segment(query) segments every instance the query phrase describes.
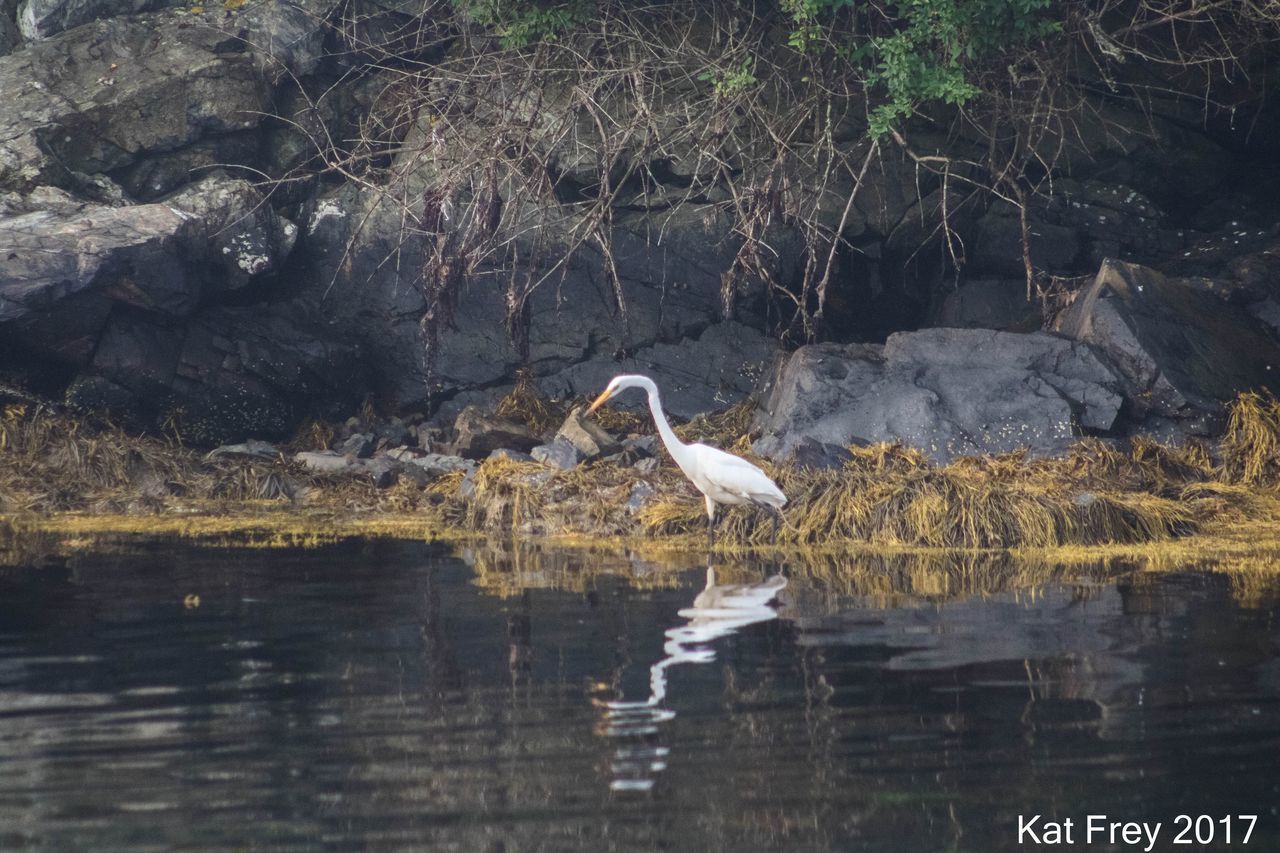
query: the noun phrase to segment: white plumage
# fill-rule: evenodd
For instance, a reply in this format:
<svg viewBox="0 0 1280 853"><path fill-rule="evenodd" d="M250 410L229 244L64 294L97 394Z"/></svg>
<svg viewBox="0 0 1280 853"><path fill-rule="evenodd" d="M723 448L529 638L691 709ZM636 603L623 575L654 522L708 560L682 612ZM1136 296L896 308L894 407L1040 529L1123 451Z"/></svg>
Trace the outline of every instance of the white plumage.
<svg viewBox="0 0 1280 853"><path fill-rule="evenodd" d="M712 536L718 505L751 503L766 509L774 515L775 531L781 508L788 500L780 488L757 466L741 458L701 443L685 444L676 437L663 411L657 387L650 378L640 375L621 375L613 378L604 391L592 404L587 412L592 412L621 391L631 388L640 388L647 392L648 404L663 443L680 469L703 494L709 521L708 536Z"/></svg>

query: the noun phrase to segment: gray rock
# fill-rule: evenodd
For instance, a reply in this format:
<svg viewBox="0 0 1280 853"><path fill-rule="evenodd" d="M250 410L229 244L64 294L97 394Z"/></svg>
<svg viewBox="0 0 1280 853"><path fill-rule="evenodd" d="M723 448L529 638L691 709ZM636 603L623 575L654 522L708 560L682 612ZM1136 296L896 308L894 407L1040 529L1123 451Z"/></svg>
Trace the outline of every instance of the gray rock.
<svg viewBox="0 0 1280 853"><path fill-rule="evenodd" d="M20 46L22 42L22 37L17 25L16 18L17 5L16 0L0 0L0 57L7 55Z"/></svg>
<svg viewBox="0 0 1280 853"><path fill-rule="evenodd" d="M1231 277L1240 286L1247 289L1247 296L1254 300L1277 296L1280 289L1275 286L1280 280L1280 241L1272 232L1259 229L1247 233L1251 242L1256 241L1252 251L1240 252L1241 228L1236 227L1231 229L1235 249L1227 262Z"/></svg>
<svg viewBox="0 0 1280 853"><path fill-rule="evenodd" d="M88 23L0 58L0 91L5 92L5 109L0 111L0 188L25 189L40 183L69 184L72 171L90 175L128 166L147 152L171 151L200 139L257 127L272 111L270 89L243 42L228 38L226 32L177 13L165 13L148 19L113 19Z"/></svg>
<svg viewBox="0 0 1280 853"><path fill-rule="evenodd" d="M1101 263L1106 257L1149 258L1169 253L1181 247L1183 239L1179 232L1164 228L1161 223L1163 214L1147 196L1128 185L1090 180L1078 182L1068 178L1056 181L1054 196L1039 200L1037 216L1045 222L1073 230L1088 245L1084 260L1091 266Z"/></svg>
<svg viewBox="0 0 1280 853"><path fill-rule="evenodd" d="M398 418L393 417L390 420L378 423L374 428L374 436L376 440L387 445L405 445L416 441L415 434Z"/></svg>
<svg viewBox="0 0 1280 853"><path fill-rule="evenodd" d="M1222 413L1205 412L1196 417L1186 418L1168 418L1157 415L1149 415L1131 430L1131 435L1144 437L1159 443L1171 446L1180 446L1196 440L1204 440L1221 435L1225 424L1225 418Z"/></svg>
<svg viewBox="0 0 1280 853"><path fill-rule="evenodd" d="M384 457L377 457L370 459L362 460L362 473L369 477L377 488L389 488L397 483L403 466L394 460Z"/></svg>
<svg viewBox="0 0 1280 853"><path fill-rule="evenodd" d="M357 459L331 451L306 451L295 454L294 459L310 472L321 475L345 477L367 477L379 488L386 488L395 484L404 465L396 460L385 456L380 456L369 459Z"/></svg>
<svg viewBox="0 0 1280 853"><path fill-rule="evenodd" d="M887 153L882 149L881 156L877 158L876 167L868 170L855 198L855 206L865 220L867 230L882 237L887 237L902 223L918 199L917 166L902 152Z"/></svg>
<svg viewBox="0 0 1280 853"><path fill-rule="evenodd" d="M975 279L967 281L946 295L936 317L930 325L954 328L978 328L1025 332L1036 331L1042 327L1043 315L1040 302L1034 295L1028 300L1025 279Z"/></svg>
<svg viewBox="0 0 1280 853"><path fill-rule="evenodd" d="M646 435L629 437L623 441L623 447L625 451L630 451L643 457L649 457L657 455L660 444L660 438L656 435Z"/></svg>
<svg viewBox="0 0 1280 853"><path fill-rule="evenodd" d="M980 371L985 368L1026 371L1049 385L1075 406L1080 425L1093 430L1108 430L1114 424L1122 402L1116 375L1089 347L1043 333L1022 334L974 330L927 329L916 332L895 334L889 337L881 354L890 367L904 366L911 370L924 366L939 368L958 368L962 371Z"/></svg>
<svg viewBox="0 0 1280 853"><path fill-rule="evenodd" d="M496 269L480 268L475 282L464 284L454 322L440 331L433 372L428 377L420 321L426 309L424 295L396 270L421 268L420 245L396 239L403 213L382 194L347 188L319 200L305 221L311 267L306 274L336 325L350 330L369 347L374 361L384 366L385 386L394 405L435 409L443 397L446 417L456 411L457 401L485 404L523 363L533 368L543 392L556 399L598 390L622 365L594 354L628 351L669 366L671 394L680 375L699 395L685 408L691 414L717 407L716 394L732 400L749 391L754 377L738 377L743 359L734 348L769 344L760 334L726 334L719 361L700 353L690 354L684 344L666 351L650 352L660 342L673 342L697 334L720 319L720 282L736 251L732 227L710 208L679 211L655 231L650 216L620 212L615 222L614 250L628 311L624 324L610 288L600 286L603 260L587 245L532 294L529 303L528 361L515 351L500 321L506 311L504 288L488 286ZM521 221L513 226L519 261L558 249L569 226L562 211L551 208L537 212L546 222ZM399 265L385 263L390 251L398 253ZM495 263L518 259L513 255L494 258ZM585 371L573 367L588 360L592 366ZM533 239L544 241L535 251ZM771 346L760 359L767 362Z"/></svg>
<svg viewBox="0 0 1280 853"><path fill-rule="evenodd" d="M89 368L135 393L157 420L179 427L184 439L196 444L217 445L250 437L283 438L302 415L331 418L360 404L355 395L368 386L359 350L337 342L321 318L310 316L285 302L267 308L211 308L182 324L140 309L113 309Z"/></svg>
<svg viewBox="0 0 1280 853"><path fill-rule="evenodd" d="M1273 337L1280 337L1280 302L1273 298L1268 298L1252 303L1248 308L1249 314L1263 323Z"/></svg>
<svg viewBox="0 0 1280 853"><path fill-rule="evenodd" d="M524 462L533 462L538 461L530 454L504 448L500 448L491 453L488 459L498 459L507 461Z"/></svg>
<svg viewBox="0 0 1280 853"><path fill-rule="evenodd" d="M584 407L577 407L568 415L556 434L555 439L565 439L577 449L582 459L591 459L615 453L621 449L616 439L594 422L584 418Z"/></svg>
<svg viewBox="0 0 1280 853"><path fill-rule="evenodd" d="M163 314L182 316L195 309L201 294L201 273L196 266L200 260L187 251L199 222L161 204L119 208L79 203L57 190L29 196L21 214L0 219L0 245L6 248L0 259L0 329L11 340L65 363L81 366L90 358L113 305L118 303Z"/></svg>
<svg viewBox="0 0 1280 853"><path fill-rule="evenodd" d="M149 151L139 152L129 165L113 170L112 174L120 183L125 193L139 203L155 201L172 193L204 175L220 170L227 164L241 164L258 169L260 141L258 129L246 129L197 140L173 150ZM273 194L273 199L278 198L280 194Z"/></svg>
<svg viewBox="0 0 1280 853"><path fill-rule="evenodd" d="M485 459L494 449L507 448L524 451L529 451L538 444L538 439L523 425L487 415L476 407L468 407L459 414L454 425L456 436L453 445L453 453L471 459Z"/></svg>
<svg viewBox="0 0 1280 853"><path fill-rule="evenodd" d="M182 344L184 324L174 320L195 312L205 290L205 267L197 221L164 205L113 207L77 203L58 191L32 192L17 215L0 218L0 321L0 336L29 356L74 368L86 368L92 359L105 366L95 371L130 389L153 397L172 382L174 361ZM136 356L143 350L161 353L158 361ZM125 363L134 372L123 378ZM228 441L244 438L244 434L228 436Z"/></svg>
<svg viewBox="0 0 1280 853"><path fill-rule="evenodd" d="M252 439L245 442L234 444L222 445L212 450L205 456L206 460L227 456L240 456L272 461L279 459L281 455L280 451L275 445L261 440Z"/></svg>
<svg viewBox="0 0 1280 853"><path fill-rule="evenodd" d="M574 445L565 439L557 437L551 443L534 447L531 452L532 458L543 464L562 470L572 468L579 464L583 459L582 455Z"/></svg>
<svg viewBox="0 0 1280 853"><path fill-rule="evenodd" d="M1021 223L1018 217L1006 211L992 210L977 221L977 233L967 267L974 272L1007 277L1024 275L1024 268ZM1038 270L1060 273L1071 271L1081 251L1080 237L1075 229L1034 220L1030 225L1030 251L1032 264Z"/></svg>
<svg viewBox="0 0 1280 853"><path fill-rule="evenodd" d="M1072 305L1058 317L1056 329L1070 338L1094 345L1109 361L1123 379L1125 392L1138 418L1148 412L1166 417L1185 418L1219 410L1221 402L1233 398L1239 391L1271 385L1280 369L1280 348L1241 307L1224 303L1206 290L1137 265L1111 261L1104 264L1092 284L1080 292Z"/></svg>
<svg viewBox="0 0 1280 853"><path fill-rule="evenodd" d="M624 440L621 451L612 455L605 457L605 461L621 466L633 466L646 459L650 459L657 455L659 442L658 437L650 435L648 436L634 437Z"/></svg>
<svg viewBox="0 0 1280 853"><path fill-rule="evenodd" d="M442 443L442 433L439 428L431 426L425 423L419 423L414 426L411 432L415 438L417 446L422 450L430 452L438 445Z"/></svg>
<svg viewBox="0 0 1280 853"><path fill-rule="evenodd" d="M167 7L179 7L187 4L181 0L80 0L22 0L18 13L19 26L24 37L32 41L46 39L61 32L101 18L135 14Z"/></svg>
<svg viewBox="0 0 1280 853"><path fill-rule="evenodd" d="M656 493L656 489L646 481L639 481L633 485L628 497L626 508L628 515L634 516L640 512Z"/></svg>
<svg viewBox="0 0 1280 853"><path fill-rule="evenodd" d="M434 478L456 471L461 470L471 473L477 468L475 461L457 456L437 454L428 454L423 456L401 461L407 465L412 466L426 472Z"/></svg>
<svg viewBox="0 0 1280 853"><path fill-rule="evenodd" d="M660 461L655 457L648 457L637 461L632 466L633 469L642 474L648 475L658 470L660 466Z"/></svg>
<svg viewBox="0 0 1280 853"><path fill-rule="evenodd" d="M514 386L513 384L503 384L498 386L462 391L442 402L431 416L432 429L437 430L442 437L465 409L473 407L486 411L494 411L500 401L508 395Z"/></svg>
<svg viewBox="0 0 1280 853"><path fill-rule="evenodd" d="M398 464L397 472L399 480L411 482L420 488L428 486L439 477L425 470L413 465L403 464Z"/></svg>
<svg viewBox="0 0 1280 853"><path fill-rule="evenodd" d="M541 390L553 399L596 396L613 376L623 373L642 373L658 383L664 408L672 416L688 419L698 414L722 410L748 396L778 352L777 343L753 329L732 321L712 324L697 338L676 343L660 343L640 350L631 358L619 361L596 357L539 380ZM609 405L628 410L642 410L648 405L643 393L631 392L612 400Z"/></svg>
<svg viewBox="0 0 1280 853"><path fill-rule="evenodd" d="M327 20L338 3L334 0L278 0L278 2L247 4L234 21L243 29L245 41L251 46L259 63L270 76L278 76L286 72L295 77L304 77L313 73L324 54L324 42Z"/></svg>
<svg viewBox="0 0 1280 853"><path fill-rule="evenodd" d="M349 458L333 451L304 451L295 454L293 458L310 472L321 474L353 474L364 470L361 462Z"/></svg>
<svg viewBox="0 0 1280 853"><path fill-rule="evenodd" d="M1071 443L1080 425L1104 431L1114 424L1121 403L1119 378L1084 345L1041 333L1019 334L980 330L932 329L893 335L884 346L822 344L803 347L781 364L771 382L754 426L764 433L755 450L773 459L785 459L806 438L825 444L845 445L859 441L899 441L918 448L940 462L963 454L1004 452L1026 447L1039 455L1060 452Z"/></svg>
<svg viewBox="0 0 1280 853"><path fill-rule="evenodd" d="M357 433L350 436L341 443L338 452L357 459L369 459L373 454L375 443L374 437L367 433Z"/></svg>
<svg viewBox="0 0 1280 853"><path fill-rule="evenodd" d="M820 442L808 437L803 437L792 448L791 463L798 468L805 468L821 470L841 470L848 461L853 460L853 455L845 446Z"/></svg>
<svg viewBox="0 0 1280 853"><path fill-rule="evenodd" d="M1028 221L1031 261L1036 270L1054 273L1071 273L1093 268L1107 257L1154 259L1180 249L1185 241L1182 232L1163 226L1163 212L1143 193L1128 184L1060 177L1053 182L1051 194L1037 194L1028 199ZM967 267L968 271L1024 278L1020 217L1012 204L998 203L979 219Z"/></svg>
<svg viewBox="0 0 1280 853"><path fill-rule="evenodd" d="M169 207L195 217L200 224L199 239L204 243L199 248L207 252L220 272L212 279L231 291L242 288L252 280L279 271L297 239L298 231L294 224L276 215L257 188L248 182L217 171L164 200Z"/></svg>
<svg viewBox="0 0 1280 853"><path fill-rule="evenodd" d="M430 62L441 54L448 41L440 19L445 17L431 4L424 5L418 0L351 0L345 6L344 24L339 33L346 49L373 64L395 64L411 60L422 62Z"/></svg>
<svg viewBox="0 0 1280 853"><path fill-rule="evenodd" d="M132 391L102 376L82 375L75 378L64 392L64 401L69 407L78 412L108 418L126 428L140 431L151 425L139 412L139 399Z"/></svg>
<svg viewBox="0 0 1280 853"><path fill-rule="evenodd" d="M0 381L0 403L10 403L39 404L42 399L22 389L2 381Z"/></svg>
<svg viewBox="0 0 1280 853"><path fill-rule="evenodd" d="M247 4L238 9L229 9L220 4L207 17L194 13L179 13L194 25L213 25L220 17L222 24L240 35L264 61L269 60L298 77L313 73L322 54L325 20L336 3L323 0L292 0L288 2L279 2ZM42 0L22 0L17 23L27 40L42 40L93 21L193 5L182 0Z"/></svg>

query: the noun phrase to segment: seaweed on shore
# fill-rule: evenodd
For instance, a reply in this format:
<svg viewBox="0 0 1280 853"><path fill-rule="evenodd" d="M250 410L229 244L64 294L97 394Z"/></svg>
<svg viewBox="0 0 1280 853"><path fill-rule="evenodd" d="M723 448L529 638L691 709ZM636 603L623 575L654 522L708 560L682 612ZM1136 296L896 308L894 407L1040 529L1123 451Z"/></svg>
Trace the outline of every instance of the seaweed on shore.
<svg viewBox="0 0 1280 853"><path fill-rule="evenodd" d="M766 467L789 497L778 539L787 544L817 545L841 540L935 548L1044 548L1070 544L1128 543L1158 540L1195 531L1199 519L1192 503L1150 491L1131 489L1119 472L1141 465L1130 458L1102 468L1105 473L1072 474L1073 460L1028 460L1023 453L960 459L942 468L930 464L917 452L895 445L881 445L851 449L854 457L840 471ZM655 502L641 514L648 531L667 535L696 532L706 523L700 506L668 499ZM730 541L760 545L770 540L772 530L748 507L728 507L718 529Z"/></svg>
<svg viewBox="0 0 1280 853"><path fill-rule="evenodd" d="M289 506L299 504L323 504L333 506L390 505L398 496L378 493L372 484L312 475L282 455L273 460L234 456L210 456L170 439L135 435L112 425L97 425L42 404L11 404L0 411L0 513L52 513L65 512L135 514L170 512L225 512L254 505Z"/></svg>
<svg viewBox="0 0 1280 853"><path fill-rule="evenodd" d="M1247 392L1239 395L1229 408L1227 426L1221 443L1223 479L1229 482L1274 485L1280 482L1280 400L1268 392Z"/></svg>
<svg viewBox="0 0 1280 853"><path fill-rule="evenodd" d="M912 448L889 444L850 448L853 457L839 470L812 470L750 457L774 477L789 497L776 543L790 547L823 548L858 542L882 547L993 549L1030 549L1156 543L1217 527L1280 517L1280 403L1268 396L1244 394L1230 407L1227 432L1217 451L1202 442L1170 447L1141 437L1122 444L1084 438L1061 457L1040 460L1023 452L962 458L940 467ZM380 490L367 480L314 475L283 455L275 460L207 456L173 441L135 436L113 427L95 426L47 407L20 402L0 412L0 513L216 514L275 508L283 510L406 515L433 529L524 535L657 538L675 545L701 543L706 523L701 497L668 460L648 472L607 460L563 470L507 458L487 459L470 475L454 471L423 487L407 480ZM687 439L710 440L749 456L750 409L745 404L680 427ZM725 507L716 532L722 548L761 547L771 542L772 521L750 507ZM558 415L538 402L530 387L512 406L552 424Z"/></svg>

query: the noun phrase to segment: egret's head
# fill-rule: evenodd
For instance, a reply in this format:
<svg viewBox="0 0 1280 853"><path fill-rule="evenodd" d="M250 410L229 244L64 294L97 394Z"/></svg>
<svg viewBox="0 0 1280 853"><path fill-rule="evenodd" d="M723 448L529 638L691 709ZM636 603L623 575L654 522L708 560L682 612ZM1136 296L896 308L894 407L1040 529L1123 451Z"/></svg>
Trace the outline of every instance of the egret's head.
<svg viewBox="0 0 1280 853"><path fill-rule="evenodd" d="M598 396L587 410L588 415L593 412L621 391L634 387L643 388L656 394L656 386L646 377L638 375L620 375L614 377L609 383L604 391Z"/></svg>

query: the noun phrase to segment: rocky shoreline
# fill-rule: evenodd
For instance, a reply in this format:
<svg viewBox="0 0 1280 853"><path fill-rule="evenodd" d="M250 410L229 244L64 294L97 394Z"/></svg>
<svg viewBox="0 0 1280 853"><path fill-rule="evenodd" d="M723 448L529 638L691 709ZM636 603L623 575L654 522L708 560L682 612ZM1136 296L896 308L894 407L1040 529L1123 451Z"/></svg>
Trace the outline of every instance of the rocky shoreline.
<svg viewBox="0 0 1280 853"><path fill-rule="evenodd" d="M504 417L469 408L459 415L455 431L443 431L419 419L356 417L339 426L316 423L285 446L255 440L204 451L87 423L35 401L6 404L0 429L0 522L19 527L37 518L133 517L129 527L202 527L201 518L236 518L252 530L265 514L292 516L303 527L333 519L398 519L439 536L467 535L614 538L701 544L706 524L699 495L665 455L645 418L604 410L609 430L583 416L582 405L562 411L536 397L514 394L503 401ZM1245 393L1229 408L1225 436L1216 443L1193 440L1174 447L1138 436L1122 444L1082 438L1051 457L1031 455L1025 448L1001 454L956 456L944 464L902 444L837 445L804 437L781 464L751 453L752 406L745 405L677 427L684 440L710 440L755 459L790 497L776 541L769 526L744 507L730 508L719 526L719 547L890 547L1031 549L1152 543L1280 518L1280 400Z"/></svg>
<svg viewBox="0 0 1280 853"><path fill-rule="evenodd" d="M370 1L353 20L335 3L133 4L125 15L109 4L0 0L0 289L0 381L11 434L0 512L167 509L198 492L202 502L267 500L403 508L441 513L442 524L549 531L560 516L518 519L473 497L488 487L544 506L609 491L596 532L686 532L693 520L638 520L650 497L683 494L634 409L599 428L571 411L618 372L645 372L660 384L667 410L701 434L800 478L857 467L938 473L964 466L1062 467L1091 454L1133 460L1154 448L1186 469L1179 484L1222 482L1229 403L1276 385L1280 344L1280 173L1260 139L1206 114L1197 126L1176 98L1152 109L1101 96L1085 110L1106 132L1078 134L1024 203L958 196L906 145L867 148L866 128L842 128L837 153L861 172L791 161L767 228L743 222L743 200L776 185L745 166L704 175L679 123L664 123L659 148L584 237L575 216L603 182L600 128L584 126L554 75L536 76L548 133L532 137L552 191L532 199L499 172L449 171L496 126L477 100L456 114L406 93L461 86L453 69L478 57L510 58L493 35L439 10ZM138 454L104 461L106 481L80 495L58 492L57 477L85 484L57 461L62 431ZM1054 534L972 532L939 540L974 547L1033 539L1071 541L1080 510L1048 509ZM1072 484L1069 500L1109 490L1180 501L1147 475ZM811 326L811 267L824 252L806 223L833 235L820 325ZM374 54L370 38L407 39L418 46ZM1170 536L1186 524L1178 510L1151 529ZM490 108L529 124L520 99ZM48 494L30 486L34 471L47 475Z"/></svg>

